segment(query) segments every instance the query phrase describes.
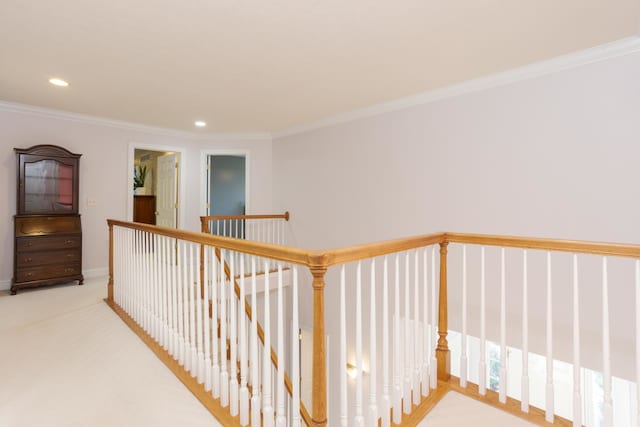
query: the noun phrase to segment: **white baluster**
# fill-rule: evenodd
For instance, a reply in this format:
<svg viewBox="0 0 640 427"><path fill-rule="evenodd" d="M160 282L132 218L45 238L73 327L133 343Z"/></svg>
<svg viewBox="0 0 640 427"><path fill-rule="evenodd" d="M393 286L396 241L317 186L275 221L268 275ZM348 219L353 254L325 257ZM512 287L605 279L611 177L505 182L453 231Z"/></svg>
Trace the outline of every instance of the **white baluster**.
<svg viewBox="0 0 640 427"><path fill-rule="evenodd" d="M202 311L204 330L204 377L205 391L212 391L212 372L211 368L212 363L211 356L211 320L209 316L209 305L210 301L209 296L209 254L211 247L205 245L202 253L203 273L203 290Z"/></svg>
<svg viewBox="0 0 640 427"><path fill-rule="evenodd" d="M398 425L401 421L402 413L401 405L402 405L401 369L400 334L400 305L399 284L400 280L399 275L399 255L397 252L395 258L394 283L394 320L393 325L394 329L393 342L393 359L394 363L393 378L393 423Z"/></svg>
<svg viewBox="0 0 640 427"><path fill-rule="evenodd" d="M499 401L504 404L506 403L507 393L507 358L506 335L506 286L505 263L505 248L501 248L501 292L500 297L501 301L500 324L500 344L501 348L500 355L500 378Z"/></svg>
<svg viewBox="0 0 640 427"><path fill-rule="evenodd" d="M299 367L300 363L299 348L299 314L298 291L298 274L297 267L293 267L292 302L292 355L291 360L292 368L292 384L291 407L291 427L301 427L300 406L300 382Z"/></svg>
<svg viewBox="0 0 640 427"><path fill-rule="evenodd" d="M158 236L141 231L140 234L139 247L140 253L139 253L145 285L141 290L141 299L143 314L141 319L144 326L152 335L157 343L161 345L160 321L160 312L161 306L160 299L161 295L160 290L159 264L158 259L159 252L158 241ZM150 250L149 239L153 241L153 251Z"/></svg>
<svg viewBox="0 0 640 427"><path fill-rule="evenodd" d="M225 255L226 251L221 249L220 252L221 256L220 269L220 355L221 359L220 382L220 402L222 407L225 408L229 405L229 374L227 370L227 300L226 293L227 281L224 267L225 263Z"/></svg>
<svg viewBox="0 0 640 427"><path fill-rule="evenodd" d="M261 427L261 422L260 413L261 401L259 387L259 372L260 354L258 342L257 327L257 314L256 291L256 257L251 255L251 302L252 312L250 338L251 349L251 362L250 360L252 393L251 402L251 423L252 427Z"/></svg>
<svg viewBox="0 0 640 427"><path fill-rule="evenodd" d="M378 417L377 400L377 379L376 375L377 371L377 362L376 357L377 351L376 344L376 335L377 337L376 324L377 317L376 308L376 300L375 296L376 292L375 267L375 259L372 259L370 272L371 276L370 281L370 318L369 322L370 336L370 356L369 378L370 391L369 406L367 416L367 426L377 426Z"/></svg>
<svg viewBox="0 0 640 427"><path fill-rule="evenodd" d="M355 414L353 423L354 427L364 427L363 406L362 398L363 390L363 383L362 378L363 374L362 357L362 302L361 279L361 262L358 262L356 276L356 369L357 371L355 397Z"/></svg>
<svg viewBox="0 0 640 427"><path fill-rule="evenodd" d="M485 293L486 289L485 258L485 248L481 246L481 301L480 306L481 317L480 340L480 349L479 372L479 395L486 395L486 316L486 297Z"/></svg>
<svg viewBox="0 0 640 427"><path fill-rule="evenodd" d="M196 324L197 328L197 367L198 365L197 373L198 383L203 384L205 380L205 366L204 347L203 343L204 339L203 314L203 306L202 308L203 301L200 275L197 268L200 264L200 251L195 247L195 262L192 261L192 271L195 270L195 289L196 301L195 299L197 320ZM193 255L194 246L193 243L191 246Z"/></svg>
<svg viewBox="0 0 640 427"><path fill-rule="evenodd" d="M277 324L277 353L278 361L276 395L276 427L286 427L287 423L285 408L285 395L284 372L285 359L284 346L284 310L282 290L283 286L282 263L277 262L278 288L277 295L278 301Z"/></svg>
<svg viewBox="0 0 640 427"><path fill-rule="evenodd" d="M437 385L437 362L435 349L436 349L438 339L437 330L437 320L436 322L437 310L436 305L437 298L436 267L436 246L433 246L431 256L432 263L431 274L431 280L432 284L431 291L432 298L431 305L431 347L430 380L432 389L436 389Z"/></svg>
<svg viewBox="0 0 640 427"><path fill-rule="evenodd" d="M341 427L348 427L348 410L347 387L347 372L346 367L347 363L346 348L347 344L346 329L346 304L345 300L346 296L345 291L345 265L342 265L340 272L340 423Z"/></svg>
<svg viewBox="0 0 640 427"><path fill-rule="evenodd" d="M173 318L174 341L173 348L173 358L178 361L180 349L180 334L178 329L179 317L178 311L179 307L178 295L179 291L177 265L177 240L171 240L171 258L172 290L173 310L172 314Z"/></svg>
<svg viewBox="0 0 640 427"><path fill-rule="evenodd" d="M635 265L635 288L636 304L635 308L636 326L636 392L636 417L637 425L640 427L640 260L636 260Z"/></svg>
<svg viewBox="0 0 640 427"><path fill-rule="evenodd" d="M523 367L521 385L521 409L524 413L529 411L529 386L528 363L529 356L528 347L528 279L527 252L525 248L523 251L523 282L522 313L522 365Z"/></svg>
<svg viewBox="0 0 640 427"><path fill-rule="evenodd" d="M602 273L602 302L603 348L603 410L603 427L613 427L613 422L612 387L611 369L610 346L609 311L608 294L608 281L607 258L603 256Z"/></svg>
<svg viewBox="0 0 640 427"><path fill-rule="evenodd" d="M167 238L163 236L160 236L161 245L162 253L161 251L162 276L161 287L162 285L162 326L163 346L166 351L169 347L168 308L168 277L167 246L166 244Z"/></svg>
<svg viewBox="0 0 640 427"><path fill-rule="evenodd" d="M411 396L412 380L412 363L413 361L411 348L410 317L410 280L409 257L409 253L405 253L405 269L404 316L404 323L403 321L404 330L403 334L404 338L404 378L403 401L403 412L407 414L411 413L411 408L412 400Z"/></svg>
<svg viewBox="0 0 640 427"><path fill-rule="evenodd" d="M183 287L184 293L183 300L184 304L185 328L184 332L185 334L185 346L184 350L185 358L185 369L190 372L193 369L191 353L191 345L194 338L194 334L191 329L190 314L190 292L191 290L189 278L189 272L188 251L189 247L187 242L183 242Z"/></svg>
<svg viewBox="0 0 640 427"><path fill-rule="evenodd" d="M136 245L138 264L138 273L141 280L137 286L138 290L137 295L138 296L137 301L138 311L137 322L145 331L150 332L149 324L146 321L148 310L146 306L145 292L150 285L150 281L148 277L148 271L143 258L143 251L144 244L142 231L137 231L137 240Z"/></svg>
<svg viewBox="0 0 640 427"><path fill-rule="evenodd" d="M184 284L183 280L182 271L181 254L183 253L181 242L177 240L176 251L176 269L177 301L177 309L178 331L179 342L177 350L178 356L178 361L180 366L184 366L185 362L185 356L184 352L185 342L184 324L183 305L183 288Z"/></svg>
<svg viewBox="0 0 640 427"><path fill-rule="evenodd" d="M269 274L265 274L264 281L265 279L264 326L264 330L263 367L262 398L263 408L262 412L263 416L263 427L273 427L274 423L274 410L272 404L272 393L271 374L270 351L271 347L270 332L270 319ZM268 265L266 260L264 263L265 272L268 271Z"/></svg>
<svg viewBox="0 0 640 427"><path fill-rule="evenodd" d="M240 293L239 314L240 328L239 326L240 336L240 378L239 401L240 425L245 427L249 422L249 393L247 385L247 335L246 324L245 301L245 256L242 252L240 255Z"/></svg>
<svg viewBox="0 0 640 427"><path fill-rule="evenodd" d="M216 248L212 247L210 256L212 284L211 299L211 314L212 344L212 354L213 358L212 365L212 395L215 399L220 397L220 360L224 361L224 356L219 357L218 306L218 297L219 293L218 286L220 278L218 271L218 266L219 264L216 253Z"/></svg>
<svg viewBox="0 0 640 427"><path fill-rule="evenodd" d="M189 280L188 284L189 288L189 312L190 334L190 340L191 368L190 370L192 378L198 376L198 350L196 346L197 344L198 336L196 333L196 297L194 277L194 245L190 243L189 246L189 261L188 265L189 271Z"/></svg>
<svg viewBox="0 0 640 427"><path fill-rule="evenodd" d="M428 321L429 321L429 306L428 295L429 291L428 280L428 250L425 246L423 253L424 284L423 285L424 290L423 293L423 351L422 384L422 388L421 392L424 397L428 396L430 391L430 368L429 364L430 350L430 337Z"/></svg>
<svg viewBox="0 0 640 427"><path fill-rule="evenodd" d="M414 255L414 313L412 321L414 336L412 345L413 355L413 384L412 388L413 392L413 403L417 406L420 402L420 398L421 360L420 355L421 347L420 343L419 324L419 255L417 250L415 250Z"/></svg>
<svg viewBox="0 0 640 427"><path fill-rule="evenodd" d="M553 373L553 354L552 350L553 346L552 323L552 296L551 261L551 254L548 250L547 255L547 300L546 333L546 373L547 377L546 384L546 396L545 419L548 422L553 423L554 419L554 396Z"/></svg>
<svg viewBox="0 0 640 427"><path fill-rule="evenodd" d="M230 358L230 376L229 380L230 402L230 414L237 417L239 410L239 390L237 366L237 320L235 291L236 263L236 256L235 252L230 252L230 273L229 296L230 324L230 343L231 347Z"/></svg>
<svg viewBox="0 0 640 427"><path fill-rule="evenodd" d="M174 342L173 315L172 272L170 242L170 240L167 236L163 240L164 244L165 264L166 312L166 324L165 324L167 348L168 353L173 356Z"/></svg>
<svg viewBox="0 0 640 427"><path fill-rule="evenodd" d="M580 371L581 367L580 356L580 327L579 304L578 269L578 265L577 254L573 254L573 259L573 387L574 391L573 400L573 423L574 427L578 427L582 426L582 407L581 384L581 378Z"/></svg>
<svg viewBox="0 0 640 427"><path fill-rule="evenodd" d="M145 292L150 284L149 278L147 277L148 271L143 259L143 232L138 230L136 244L136 250L138 273L140 280L136 285L137 290L136 294L137 298L137 321L140 326L147 331L150 332L149 325L145 322L148 311L147 310L145 298Z"/></svg>
<svg viewBox="0 0 640 427"><path fill-rule="evenodd" d="M467 348L467 270L466 249L466 245L462 245L462 264L463 268L462 287L462 311L461 315L462 321L461 348L460 371L460 383L461 387L466 388L467 384L467 369L468 365Z"/></svg>
<svg viewBox="0 0 640 427"><path fill-rule="evenodd" d="M382 324L383 328L382 341L382 378L383 384L381 404L381 423L382 427L390 427L390 413L391 405L389 371L389 325L388 276L388 259L385 255L383 267L383 306L382 313L383 317ZM346 378L345 385L346 387Z"/></svg>

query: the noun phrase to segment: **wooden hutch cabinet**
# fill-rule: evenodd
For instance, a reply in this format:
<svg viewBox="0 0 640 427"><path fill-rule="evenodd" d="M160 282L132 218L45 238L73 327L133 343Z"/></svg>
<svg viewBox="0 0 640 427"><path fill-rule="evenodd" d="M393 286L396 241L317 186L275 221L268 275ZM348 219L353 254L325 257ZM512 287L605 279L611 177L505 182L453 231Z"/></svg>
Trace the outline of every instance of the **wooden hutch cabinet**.
<svg viewBox="0 0 640 427"><path fill-rule="evenodd" d="M83 285L82 266L82 236L80 215L78 214L79 162L81 155L72 153L61 147L50 145L39 145L26 149L15 149L17 156L17 213L14 218L14 273L10 294L15 295L18 289L23 288L64 283L76 280Z"/></svg>

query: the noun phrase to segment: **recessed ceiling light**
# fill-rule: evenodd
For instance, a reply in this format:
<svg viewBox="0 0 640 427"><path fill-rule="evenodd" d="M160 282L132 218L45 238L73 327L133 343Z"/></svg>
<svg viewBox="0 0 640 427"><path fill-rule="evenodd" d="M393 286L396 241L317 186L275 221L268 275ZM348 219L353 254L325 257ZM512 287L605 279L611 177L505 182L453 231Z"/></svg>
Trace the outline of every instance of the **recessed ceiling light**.
<svg viewBox="0 0 640 427"><path fill-rule="evenodd" d="M204 127L206 126L206 122L202 121L196 121L194 122L195 126L200 127Z"/></svg>
<svg viewBox="0 0 640 427"><path fill-rule="evenodd" d="M61 79L57 78L51 78L49 81L51 84L62 87L66 87L69 86L69 83Z"/></svg>

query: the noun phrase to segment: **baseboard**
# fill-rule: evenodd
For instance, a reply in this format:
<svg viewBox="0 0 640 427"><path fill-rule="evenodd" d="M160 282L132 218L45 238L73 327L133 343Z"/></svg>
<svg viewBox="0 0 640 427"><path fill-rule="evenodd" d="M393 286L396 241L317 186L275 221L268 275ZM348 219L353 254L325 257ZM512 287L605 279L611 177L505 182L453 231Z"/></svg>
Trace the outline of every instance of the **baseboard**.
<svg viewBox="0 0 640 427"><path fill-rule="evenodd" d="M108 275L108 268L104 267L106 268L102 268L83 270L83 275L85 279L87 279L99 277L107 277Z"/></svg>
<svg viewBox="0 0 640 427"><path fill-rule="evenodd" d="M108 268L100 268L83 270L83 275L85 279L97 278L102 277L108 277ZM0 291L5 291L10 289L11 285L11 279L7 279L5 280L0 280Z"/></svg>

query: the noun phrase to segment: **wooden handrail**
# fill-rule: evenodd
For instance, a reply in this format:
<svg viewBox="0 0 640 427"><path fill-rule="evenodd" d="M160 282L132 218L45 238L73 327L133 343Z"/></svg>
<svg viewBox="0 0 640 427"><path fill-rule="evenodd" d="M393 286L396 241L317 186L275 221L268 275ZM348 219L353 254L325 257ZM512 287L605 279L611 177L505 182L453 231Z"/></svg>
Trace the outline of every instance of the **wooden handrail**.
<svg viewBox="0 0 640 427"><path fill-rule="evenodd" d="M261 257L268 258L280 261L308 266L313 265L318 256L317 251L311 251L295 248L233 238L212 235L198 232L194 232L140 223L133 223L124 221L109 219L107 221L110 226L114 225L161 235L168 237L240 252Z"/></svg>
<svg viewBox="0 0 640 427"><path fill-rule="evenodd" d="M220 250L216 247L215 252L217 260L223 265L225 276L227 280L233 280L234 286L234 292L237 298L244 302L244 309L249 321L252 321L253 313L252 307L244 295L241 296L241 290L238 282L238 278L231 278L231 271L227 261L222 259ZM312 420L305 405L300 401L300 415L307 426L312 425ZM285 387L290 397L293 392L292 382L289 376L285 371L284 376ZM264 331L260 323L257 321L257 334L260 341L264 346L265 340ZM278 356L272 347L270 350L271 361L275 369L278 370ZM209 300L209 316L212 317L212 304ZM201 262L200 270L204 271L204 264ZM202 254L204 252L203 246L201 247ZM201 260L205 259L201 254Z"/></svg>
<svg viewBox="0 0 640 427"><path fill-rule="evenodd" d="M326 382L324 336L324 291L325 285L324 276L328 268L332 266L437 244L440 244L440 266L438 330L439 339L437 348L438 368L438 378L443 379L450 377L450 365L447 338L447 247L449 243L462 243L478 245L508 247L636 258L640 260L640 245L578 241L568 240L459 233L436 233L419 236L321 251L301 249L192 232L138 223L133 223L115 220L108 220L110 231L110 245L112 246L112 229L114 225L148 232L218 248L231 250L257 256L308 267L313 277L314 337L313 383L313 402L311 418L311 426L325 426L327 422ZM284 217L284 215L256 215L252 216L224 217L228 219L238 219ZM209 230L206 218L214 219L218 217L201 217L204 232ZM112 283L113 267L110 252L110 284ZM250 317L251 311L245 298L245 310ZM234 283L235 293L239 295L238 283ZM277 361L272 349L272 360ZM308 412L303 418L308 421Z"/></svg>
<svg viewBox="0 0 640 427"><path fill-rule="evenodd" d="M288 222L291 216L287 210L284 214L263 214L245 215L211 216L200 216L201 221L224 220L246 220L269 219L283 219Z"/></svg>
<svg viewBox="0 0 640 427"><path fill-rule="evenodd" d="M320 252L316 251L314 260L327 267L370 258L413 249L439 243L444 240L444 233L437 233L418 236L391 240L341 248Z"/></svg>
<svg viewBox="0 0 640 427"><path fill-rule="evenodd" d="M145 224L108 219L109 226L115 225L162 235L169 237L241 252L248 254L306 266L312 268L332 266L364 259L441 243L442 242L511 247L625 257L640 258L640 245L564 240L554 239L521 237L443 232L366 244L320 251L303 249L224 237Z"/></svg>
<svg viewBox="0 0 640 427"><path fill-rule="evenodd" d="M463 243L490 246L511 247L529 249L545 250L611 256L615 256L636 258L640 258L640 245L581 241L540 238L518 237L476 234L458 233L445 233L445 240L454 243Z"/></svg>

